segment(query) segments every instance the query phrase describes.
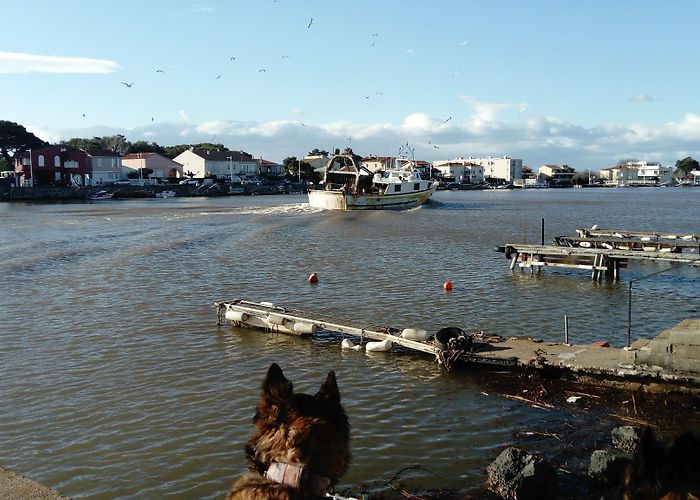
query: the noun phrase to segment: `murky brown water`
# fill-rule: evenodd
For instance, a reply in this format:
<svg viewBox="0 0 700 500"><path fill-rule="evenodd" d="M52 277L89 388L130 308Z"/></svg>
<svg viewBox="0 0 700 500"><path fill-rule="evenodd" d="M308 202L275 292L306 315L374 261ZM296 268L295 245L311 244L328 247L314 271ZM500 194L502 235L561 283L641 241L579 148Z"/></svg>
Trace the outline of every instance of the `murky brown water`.
<svg viewBox="0 0 700 500"><path fill-rule="evenodd" d="M269 301L375 325L437 329L448 325L507 335L529 335L563 341L563 316L569 315L572 343L606 340L619 347L626 342L627 281L663 269L665 264L632 264L619 283L592 283L585 272L546 269L541 275L509 271L507 260L492 247L508 242L540 242L540 218L545 218L547 240L585 226L698 233L699 189L683 189L567 190L496 192L438 192L432 204L406 212L328 213L310 209L302 196L246 197L116 201L88 204L0 204L0 268L2 300L0 324L0 464L76 497L111 498L177 497L220 498L245 467L242 446L252 430L252 417L263 375L272 360L280 364L298 391L315 392L328 370L335 369L352 430L353 465L339 486L357 492L363 487L376 493L388 490L386 482L401 468L418 463L422 468L402 474L414 488L436 486L460 489L480 484L486 466L504 445L518 441L522 429L560 429L568 445L550 439L538 445L555 460L575 443L602 443L616 420L605 415L624 411L623 398L610 400L610 406L543 411L498 396L498 375L446 374L428 357L342 352L336 340L308 340L216 326L213 301L236 298ZM700 270L681 266L635 285L633 337L649 337L687 317L699 317ZM321 283L312 287L305 281L310 272L318 272ZM451 279L455 290L445 294L441 283Z"/></svg>

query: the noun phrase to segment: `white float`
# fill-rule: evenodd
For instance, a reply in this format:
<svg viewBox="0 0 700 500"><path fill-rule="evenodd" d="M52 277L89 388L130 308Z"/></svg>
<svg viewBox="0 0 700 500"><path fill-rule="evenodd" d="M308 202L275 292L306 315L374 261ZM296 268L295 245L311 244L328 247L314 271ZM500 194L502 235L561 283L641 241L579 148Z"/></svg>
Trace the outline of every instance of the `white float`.
<svg viewBox="0 0 700 500"><path fill-rule="evenodd" d="M409 328L404 328L401 334L402 338L410 340L421 341L428 340L432 335L425 330Z"/></svg>

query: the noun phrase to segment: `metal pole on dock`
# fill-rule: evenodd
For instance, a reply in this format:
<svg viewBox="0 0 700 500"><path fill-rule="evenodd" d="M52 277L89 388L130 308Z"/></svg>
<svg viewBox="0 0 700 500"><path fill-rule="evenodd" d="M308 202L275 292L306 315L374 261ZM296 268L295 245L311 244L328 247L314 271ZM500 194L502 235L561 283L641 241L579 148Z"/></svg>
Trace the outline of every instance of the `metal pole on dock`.
<svg viewBox="0 0 700 500"><path fill-rule="evenodd" d="M627 340L627 347L629 348L631 344L631 329L632 307L632 285L634 280L629 282L628 301L628 317Z"/></svg>
<svg viewBox="0 0 700 500"><path fill-rule="evenodd" d="M545 220L543 217L541 220L541 245L544 245L545 243Z"/></svg>
<svg viewBox="0 0 700 500"><path fill-rule="evenodd" d="M564 316L565 332L565 341L564 343L568 345L569 343L569 327L568 316L566 315Z"/></svg>

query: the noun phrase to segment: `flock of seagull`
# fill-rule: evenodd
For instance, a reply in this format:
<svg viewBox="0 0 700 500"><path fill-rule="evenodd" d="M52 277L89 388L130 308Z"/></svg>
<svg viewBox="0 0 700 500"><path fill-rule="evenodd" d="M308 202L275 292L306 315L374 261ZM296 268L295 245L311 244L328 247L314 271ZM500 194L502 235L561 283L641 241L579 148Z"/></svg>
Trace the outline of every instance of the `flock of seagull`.
<svg viewBox="0 0 700 500"><path fill-rule="evenodd" d="M306 29L311 29L314 21L313 17L310 17L306 25ZM133 86L135 82L129 82L121 81L119 82L129 89ZM449 122L453 117L449 116L442 121L443 124ZM164 69L159 68L154 71L157 73L166 73ZM431 145L436 149L440 149L438 145L431 144L429 139L426 144ZM257 73L262 73L266 72L266 68L260 68ZM378 37L378 33L375 32L371 34L372 39ZM236 60L236 56L231 56L228 62L232 62ZM214 79L218 80L222 78L223 74L218 74ZM383 96L383 91L377 91L376 95ZM405 52L412 55L413 49L409 49ZM281 59L288 59L289 55L282 55ZM306 127L305 123L299 122L297 123L303 127ZM345 140L349 141L353 139L346 135ZM372 47L376 44L372 40L369 46ZM525 107L524 106L520 109L520 113L524 112ZM370 99L370 95L366 95L364 99ZM460 44L465 46L466 42L465 41ZM152 117L150 121L154 122L154 117ZM82 117L85 118L86 116L83 112Z"/></svg>

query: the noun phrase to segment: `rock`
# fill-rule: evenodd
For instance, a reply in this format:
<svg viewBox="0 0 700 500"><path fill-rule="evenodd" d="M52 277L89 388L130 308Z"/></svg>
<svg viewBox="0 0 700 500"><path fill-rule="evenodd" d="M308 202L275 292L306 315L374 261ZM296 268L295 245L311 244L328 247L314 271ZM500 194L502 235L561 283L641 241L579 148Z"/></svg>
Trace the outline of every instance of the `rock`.
<svg viewBox="0 0 700 500"><path fill-rule="evenodd" d="M558 479L556 471L548 462L521 449L513 447L508 447L487 467L487 488L508 500L553 499L558 497Z"/></svg>
<svg viewBox="0 0 700 500"><path fill-rule="evenodd" d="M640 429L632 426L621 426L613 429L611 432L613 446L617 449L625 453L634 454L638 449L640 441L641 433Z"/></svg>
<svg viewBox="0 0 700 500"><path fill-rule="evenodd" d="M631 456L616 449L606 449L604 450L596 450L592 453L588 473L591 477L605 484L615 484L622 476L623 470L627 464L631 462Z"/></svg>

